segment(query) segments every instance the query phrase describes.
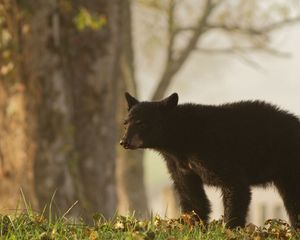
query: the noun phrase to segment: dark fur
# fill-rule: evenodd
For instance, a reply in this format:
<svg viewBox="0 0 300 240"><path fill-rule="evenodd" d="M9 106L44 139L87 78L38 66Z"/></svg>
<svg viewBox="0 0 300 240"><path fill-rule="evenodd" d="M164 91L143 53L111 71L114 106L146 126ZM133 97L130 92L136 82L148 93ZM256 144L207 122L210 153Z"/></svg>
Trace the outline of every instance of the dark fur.
<svg viewBox="0 0 300 240"><path fill-rule="evenodd" d="M210 209L210 205L203 188L203 184L220 187L223 195L224 213L224 219L229 227L244 226L249 204L251 199L251 186L264 186L272 182L278 189L283 200L291 222L294 227L299 227L300 203L300 122L295 116L272 105L259 101L247 101L221 105L177 104L178 98L177 94L173 94L168 98L160 102L139 102L128 94L126 94L129 110L125 134L121 143L127 148L150 148L158 151L163 155L177 191L179 193L182 210L186 212L195 211L201 219L207 222ZM142 145L136 146L130 142L133 135L137 135Z"/></svg>

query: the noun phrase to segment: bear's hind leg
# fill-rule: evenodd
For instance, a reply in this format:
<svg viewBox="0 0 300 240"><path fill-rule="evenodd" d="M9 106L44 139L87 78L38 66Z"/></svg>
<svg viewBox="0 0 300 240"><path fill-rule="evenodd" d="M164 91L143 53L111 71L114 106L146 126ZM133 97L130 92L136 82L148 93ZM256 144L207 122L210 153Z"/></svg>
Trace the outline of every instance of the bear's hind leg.
<svg viewBox="0 0 300 240"><path fill-rule="evenodd" d="M284 180L277 181L274 183L278 190L283 200L285 208L287 212L292 226L296 229L300 229L300 190L299 186L300 182L300 177L297 178L299 179L294 179L286 177Z"/></svg>
<svg viewBox="0 0 300 240"><path fill-rule="evenodd" d="M222 187L223 202L224 208L224 220L226 224L227 227L231 228L238 227L238 226L242 227L245 225L247 213L251 198L251 194L250 187L248 186L229 186L227 187Z"/></svg>

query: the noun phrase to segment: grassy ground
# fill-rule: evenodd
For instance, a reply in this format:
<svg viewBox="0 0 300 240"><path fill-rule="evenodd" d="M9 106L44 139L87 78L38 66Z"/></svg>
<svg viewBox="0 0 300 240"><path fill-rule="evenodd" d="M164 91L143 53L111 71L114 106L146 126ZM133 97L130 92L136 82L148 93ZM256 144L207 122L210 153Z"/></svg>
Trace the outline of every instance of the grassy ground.
<svg viewBox="0 0 300 240"><path fill-rule="evenodd" d="M4 215L0 215L0 240L5 239L39 239L43 240L60 239L84 239L93 240L100 239L141 240L164 239L172 240L179 239L205 239L209 240L218 239L227 239L231 240L238 239L251 239L255 240L270 239L300 239L300 235L293 231L285 222L278 220L271 220L267 221L264 227L259 228L253 225L249 225L242 229L231 230L224 228L221 221L214 221L206 228L201 223L194 221L193 216L187 215L182 215L180 219L166 220L154 215L150 221L141 221L131 217L118 216L109 221L105 220L99 215L94 215L94 224L89 226L83 223L75 223L72 219L63 218L52 220L43 216L30 213L23 213L12 216Z"/></svg>

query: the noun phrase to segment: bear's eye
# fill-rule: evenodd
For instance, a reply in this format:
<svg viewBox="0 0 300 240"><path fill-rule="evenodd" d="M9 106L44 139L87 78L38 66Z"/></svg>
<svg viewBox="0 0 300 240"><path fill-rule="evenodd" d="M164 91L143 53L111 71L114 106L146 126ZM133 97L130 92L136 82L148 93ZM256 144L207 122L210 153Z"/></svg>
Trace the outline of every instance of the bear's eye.
<svg viewBox="0 0 300 240"><path fill-rule="evenodd" d="M145 123L140 120L138 120L134 123L140 128L144 128L145 127Z"/></svg>
<svg viewBox="0 0 300 240"><path fill-rule="evenodd" d="M144 122L140 120L138 120L134 123L137 125L144 125Z"/></svg>

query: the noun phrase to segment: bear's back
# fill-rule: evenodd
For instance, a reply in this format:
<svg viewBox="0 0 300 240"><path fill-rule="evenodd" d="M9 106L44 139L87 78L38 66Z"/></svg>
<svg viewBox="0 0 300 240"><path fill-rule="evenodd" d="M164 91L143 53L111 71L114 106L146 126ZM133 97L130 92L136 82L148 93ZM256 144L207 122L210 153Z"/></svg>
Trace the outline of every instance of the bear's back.
<svg viewBox="0 0 300 240"><path fill-rule="evenodd" d="M173 113L172 120L169 125L175 131L169 139L171 141L178 142L174 146L174 150L180 155L184 155L192 160L192 165L197 168L197 158L199 162L198 167L202 169L202 174L207 174L206 178L217 179L214 175L218 175L222 179L229 178L228 181L236 181L239 179L243 179L252 185L261 184L273 180L275 176L284 173L289 173L292 166L292 171L299 171L300 167L300 124L298 118L291 114L273 105L259 101L245 101L228 104L218 105L207 105L185 104L179 105L177 110Z"/></svg>

